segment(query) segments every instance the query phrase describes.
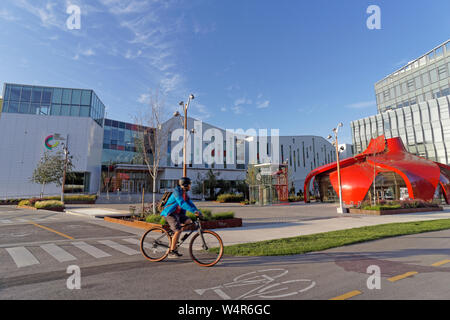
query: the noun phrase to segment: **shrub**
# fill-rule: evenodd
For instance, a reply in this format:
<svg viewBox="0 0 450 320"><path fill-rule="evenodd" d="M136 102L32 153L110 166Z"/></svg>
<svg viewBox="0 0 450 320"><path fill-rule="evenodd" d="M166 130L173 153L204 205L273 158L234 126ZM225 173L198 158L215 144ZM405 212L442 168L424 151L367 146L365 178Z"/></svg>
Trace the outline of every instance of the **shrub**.
<svg viewBox="0 0 450 320"><path fill-rule="evenodd" d="M242 194L222 194L217 197L217 201L221 203L235 202L238 203L244 200L244 195Z"/></svg>
<svg viewBox="0 0 450 320"><path fill-rule="evenodd" d="M234 218L234 212L220 212L212 215L212 219L215 220L219 220L230 219Z"/></svg>
<svg viewBox="0 0 450 320"><path fill-rule="evenodd" d="M17 204L20 206L30 206L30 204L29 200L22 200Z"/></svg>
<svg viewBox="0 0 450 320"><path fill-rule="evenodd" d="M289 202L298 202L303 200L303 197L299 196L289 196L288 199Z"/></svg>
<svg viewBox="0 0 450 320"><path fill-rule="evenodd" d="M63 209L65 208L63 203L61 201L53 200L48 200L44 201L39 201L35 202L34 207L37 209Z"/></svg>
<svg viewBox="0 0 450 320"><path fill-rule="evenodd" d="M159 215L155 215L151 214L146 216L146 222L158 224L160 224L161 220L162 217Z"/></svg>

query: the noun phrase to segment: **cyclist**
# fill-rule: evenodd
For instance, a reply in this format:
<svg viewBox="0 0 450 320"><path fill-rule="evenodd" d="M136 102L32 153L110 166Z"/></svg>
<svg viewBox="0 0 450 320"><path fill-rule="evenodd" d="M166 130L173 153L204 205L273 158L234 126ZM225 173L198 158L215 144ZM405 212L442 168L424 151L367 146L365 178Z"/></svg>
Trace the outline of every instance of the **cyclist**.
<svg viewBox="0 0 450 320"><path fill-rule="evenodd" d="M200 216L202 214L190 199L187 193L190 189L191 185L191 180L186 177L182 177L178 182L179 185L175 187L172 194L167 201L164 209L161 213L161 216L164 216L174 234L172 237L172 244L171 242L169 257L174 258L182 256L175 248L184 225L192 223L192 220L186 216L186 211L193 212L196 216Z"/></svg>

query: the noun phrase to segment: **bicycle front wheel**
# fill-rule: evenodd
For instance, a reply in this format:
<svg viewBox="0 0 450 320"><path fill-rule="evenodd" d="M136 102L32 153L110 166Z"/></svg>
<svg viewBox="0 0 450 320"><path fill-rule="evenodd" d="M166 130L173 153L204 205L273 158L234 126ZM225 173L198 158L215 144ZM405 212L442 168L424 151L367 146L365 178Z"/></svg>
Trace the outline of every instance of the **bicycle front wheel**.
<svg viewBox="0 0 450 320"><path fill-rule="evenodd" d="M151 261L156 262L160 261L166 258L170 250L171 238L167 231L162 228L155 227L149 230L142 236L140 243L140 247L141 251L146 258Z"/></svg>
<svg viewBox="0 0 450 320"><path fill-rule="evenodd" d="M219 235L212 231L208 230L203 230L201 234L199 233L195 234L190 243L189 250L190 255L194 262L201 266L208 267L214 266L222 257L224 248L223 243Z"/></svg>

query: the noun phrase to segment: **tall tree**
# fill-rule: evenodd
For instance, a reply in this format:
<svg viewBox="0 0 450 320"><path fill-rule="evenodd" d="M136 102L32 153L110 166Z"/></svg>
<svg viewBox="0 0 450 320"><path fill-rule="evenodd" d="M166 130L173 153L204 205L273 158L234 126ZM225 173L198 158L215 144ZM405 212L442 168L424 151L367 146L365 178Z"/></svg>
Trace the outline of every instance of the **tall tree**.
<svg viewBox="0 0 450 320"><path fill-rule="evenodd" d="M158 90L149 94L148 108L135 117L135 122L141 129L140 135L136 140L135 146L136 145L138 153L142 158L152 179L153 184L152 191L153 214L156 214L156 197L158 172L161 160L164 153L164 146L167 142L169 137L170 127L163 125L166 119L164 107L164 102L160 100Z"/></svg>

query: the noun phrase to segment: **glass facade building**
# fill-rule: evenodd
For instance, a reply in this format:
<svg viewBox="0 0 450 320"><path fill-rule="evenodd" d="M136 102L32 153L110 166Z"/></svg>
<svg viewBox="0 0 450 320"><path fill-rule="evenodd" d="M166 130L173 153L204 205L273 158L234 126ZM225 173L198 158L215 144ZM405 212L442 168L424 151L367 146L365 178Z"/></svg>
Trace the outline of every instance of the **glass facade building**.
<svg viewBox="0 0 450 320"><path fill-rule="evenodd" d="M74 89L13 84L5 83L3 90L4 94L4 102L2 112L9 113L32 114L46 116L57 116L90 117L101 126L103 126L105 107L93 90Z"/></svg>
<svg viewBox="0 0 450 320"><path fill-rule="evenodd" d="M402 141L409 152L431 160L446 164L450 164L450 112L449 107L450 89L450 40L447 41L375 84L375 88L378 110L378 114L351 122L351 128L355 153L361 153L368 145L371 139L383 135L387 138L401 137Z"/></svg>
<svg viewBox="0 0 450 320"><path fill-rule="evenodd" d="M409 63L402 68L389 75L375 84L375 91L377 104L379 113L386 111L414 105L418 103L448 95L450 94L450 79L449 75L450 63L450 40L447 41L418 58Z"/></svg>

